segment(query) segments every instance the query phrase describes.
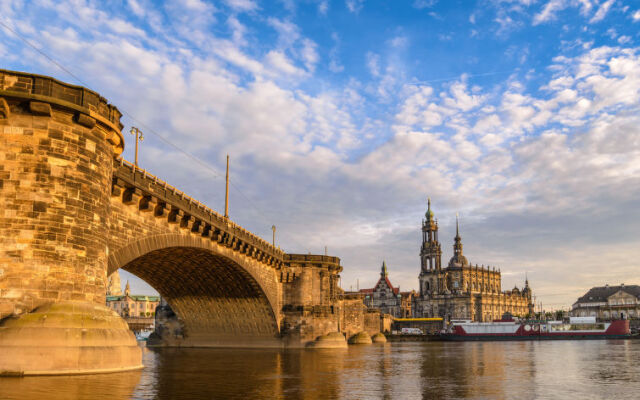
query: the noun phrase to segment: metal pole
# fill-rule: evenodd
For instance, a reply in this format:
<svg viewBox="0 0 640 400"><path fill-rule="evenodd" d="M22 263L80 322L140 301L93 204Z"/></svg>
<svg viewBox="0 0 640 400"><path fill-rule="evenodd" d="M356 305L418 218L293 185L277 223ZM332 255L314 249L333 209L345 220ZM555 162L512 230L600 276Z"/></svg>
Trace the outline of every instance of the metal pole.
<svg viewBox="0 0 640 400"><path fill-rule="evenodd" d="M275 246L275 240L276 226L274 225L272 225L272 244L274 248Z"/></svg>
<svg viewBox="0 0 640 400"><path fill-rule="evenodd" d="M135 166L138 167L138 149L139 147L137 131L136 133L135 150Z"/></svg>
<svg viewBox="0 0 640 400"><path fill-rule="evenodd" d="M229 203L229 155L227 154L226 175L226 180L225 201L225 218L229 218L229 209L228 211Z"/></svg>
<svg viewBox="0 0 640 400"><path fill-rule="evenodd" d="M136 127L132 127L130 131L131 134L135 135L135 149L134 164L137 169L138 165L138 157L139 141L143 141L143 133Z"/></svg>

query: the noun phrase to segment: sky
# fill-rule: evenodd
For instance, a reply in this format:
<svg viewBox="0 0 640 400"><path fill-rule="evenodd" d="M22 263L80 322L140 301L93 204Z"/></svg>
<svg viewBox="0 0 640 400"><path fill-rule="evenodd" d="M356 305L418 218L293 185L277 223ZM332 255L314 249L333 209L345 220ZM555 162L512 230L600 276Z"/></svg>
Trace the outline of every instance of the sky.
<svg viewBox="0 0 640 400"><path fill-rule="evenodd" d="M593 285L640 284L640 17L640 2L617 0L412 0L402 1L346 0L102 1L0 0L0 68L48 75L95 90L125 113L126 159L133 159L132 125L144 131L139 165L218 211L224 209L224 173L226 153L231 157L230 217L236 222L268 240L275 224L277 246L290 253L328 253L342 258L342 288L372 287L378 279L382 260L386 261L391 282L403 290L418 289L420 230L428 196L439 222L444 264L451 258L457 212L465 253L471 263L500 267L504 290L522 285L526 274L538 301L547 309L568 307ZM125 272L122 281L131 280L132 292L150 293L154 290ZM26 44L25 40L63 66L64 70Z"/></svg>

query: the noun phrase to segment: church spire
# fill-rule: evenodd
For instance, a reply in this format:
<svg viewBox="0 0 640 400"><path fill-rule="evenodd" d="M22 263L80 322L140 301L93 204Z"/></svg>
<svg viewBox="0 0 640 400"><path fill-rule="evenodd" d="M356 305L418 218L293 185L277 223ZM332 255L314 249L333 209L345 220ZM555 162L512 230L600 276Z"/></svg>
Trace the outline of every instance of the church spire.
<svg viewBox="0 0 640 400"><path fill-rule="evenodd" d="M457 212L456 215L456 235L454 239L455 240L454 247L454 257L458 258L463 255L463 248L460 235L459 232L459 216Z"/></svg>
<svg viewBox="0 0 640 400"><path fill-rule="evenodd" d="M453 251L454 249L454 254L450 261L449 266L454 267L469 266L468 261L463 254L463 247L460 235L459 228L459 216L460 215L456 214L456 235L454 240Z"/></svg>
<svg viewBox="0 0 640 400"><path fill-rule="evenodd" d="M381 277L383 277L384 278L388 276L387 265L386 267L386 263L383 259L383 261L381 269Z"/></svg>
<svg viewBox="0 0 640 400"><path fill-rule="evenodd" d="M125 296L130 296L130 287L128 279L125 287Z"/></svg>

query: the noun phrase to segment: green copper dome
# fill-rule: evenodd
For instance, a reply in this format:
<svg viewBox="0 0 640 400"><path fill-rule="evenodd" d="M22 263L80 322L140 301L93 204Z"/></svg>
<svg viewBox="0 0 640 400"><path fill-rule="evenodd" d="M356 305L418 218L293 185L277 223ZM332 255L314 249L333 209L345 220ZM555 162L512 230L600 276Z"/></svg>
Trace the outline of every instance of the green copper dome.
<svg viewBox="0 0 640 400"><path fill-rule="evenodd" d="M427 220L429 220L433 219L434 215L433 211L431 210L430 203L430 198L428 198L428 208L425 214L425 218L426 216Z"/></svg>

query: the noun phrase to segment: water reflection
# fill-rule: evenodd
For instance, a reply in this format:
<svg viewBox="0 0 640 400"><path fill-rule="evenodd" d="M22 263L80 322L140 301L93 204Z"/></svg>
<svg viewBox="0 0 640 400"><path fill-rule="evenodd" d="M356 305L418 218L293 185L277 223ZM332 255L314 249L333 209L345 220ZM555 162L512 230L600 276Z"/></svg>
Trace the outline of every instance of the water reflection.
<svg viewBox="0 0 640 400"><path fill-rule="evenodd" d="M109 398L114 400L121 399L129 399L140 380L142 374L141 370L130 372L107 374L91 375L39 377L11 378L0 378L0 399L6 400L23 399L42 399L53 400L84 399Z"/></svg>
<svg viewBox="0 0 640 400"><path fill-rule="evenodd" d="M352 346L347 349L321 350L170 349L154 350L144 349L143 356L146 367L142 372L78 377L25 378L0 379L0 399L76 398L81 399L251 399L440 399L444 398L473 399L604 398L633 399L640 390L640 341L554 341L550 342L419 343L401 343L380 345Z"/></svg>

